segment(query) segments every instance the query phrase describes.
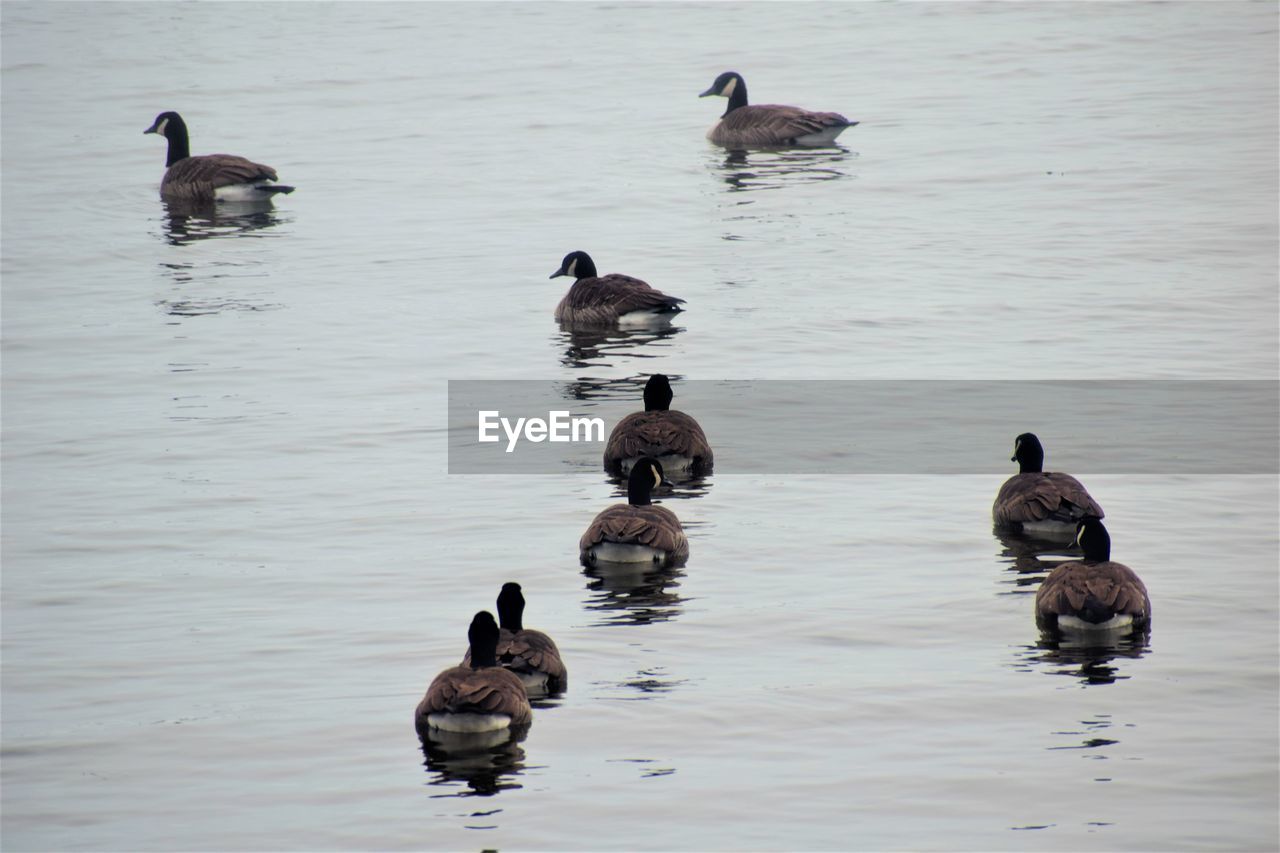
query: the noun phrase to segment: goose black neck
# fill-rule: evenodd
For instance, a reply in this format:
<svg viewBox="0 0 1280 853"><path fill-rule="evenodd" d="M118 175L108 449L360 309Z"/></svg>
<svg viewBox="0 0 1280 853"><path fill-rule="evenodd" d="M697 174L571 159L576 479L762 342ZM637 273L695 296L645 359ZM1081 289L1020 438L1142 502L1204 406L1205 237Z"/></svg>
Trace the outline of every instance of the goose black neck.
<svg viewBox="0 0 1280 853"><path fill-rule="evenodd" d="M668 411L674 395L668 379L664 374L653 374L646 384L643 395L645 407L645 411Z"/></svg>
<svg viewBox="0 0 1280 853"><path fill-rule="evenodd" d="M592 259L585 253L581 253L574 268L574 273L575 279L593 278L598 276L597 270Z"/></svg>
<svg viewBox="0 0 1280 853"><path fill-rule="evenodd" d="M1078 542L1083 552L1085 562L1104 562L1109 561L1111 544L1109 534L1101 521L1095 518L1089 518L1082 522Z"/></svg>
<svg viewBox="0 0 1280 853"><path fill-rule="evenodd" d="M642 461L635 464L630 473L628 483L628 503L633 506L646 506L651 504L651 494L655 485L653 471L649 464Z"/></svg>
<svg viewBox="0 0 1280 853"><path fill-rule="evenodd" d="M497 658L496 654L499 637L498 627L493 618L488 612L483 611L475 616L468 632L471 655L471 669L478 669L497 666Z"/></svg>
<svg viewBox="0 0 1280 853"><path fill-rule="evenodd" d="M515 583L506 583L503 587L497 600L497 604L500 626L504 630L518 632L522 630L522 616L525 603L520 586Z"/></svg>
<svg viewBox="0 0 1280 853"><path fill-rule="evenodd" d="M1019 464L1021 473L1039 473L1043 472L1044 452L1043 447L1036 436L1028 433L1018 437L1015 457Z"/></svg>
<svg viewBox="0 0 1280 853"><path fill-rule="evenodd" d="M736 84L728 99L728 104L724 115L726 116L732 111L748 104L747 88L744 80L740 76L736 78Z"/></svg>
<svg viewBox="0 0 1280 853"><path fill-rule="evenodd" d="M176 115L169 119L165 126L165 136L168 142L168 148L166 168L190 156L188 131L181 117Z"/></svg>

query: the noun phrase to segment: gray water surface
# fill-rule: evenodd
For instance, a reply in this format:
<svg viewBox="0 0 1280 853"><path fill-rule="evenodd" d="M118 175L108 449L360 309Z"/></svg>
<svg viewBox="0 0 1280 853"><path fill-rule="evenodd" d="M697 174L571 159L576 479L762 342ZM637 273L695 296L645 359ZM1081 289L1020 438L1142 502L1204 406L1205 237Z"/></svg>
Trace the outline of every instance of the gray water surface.
<svg viewBox="0 0 1280 853"><path fill-rule="evenodd" d="M961 474L852 470L842 457L808 460L826 472L754 465L750 415L705 424L724 455L712 477L662 497L687 526L692 556L679 571L583 571L576 538L619 489L587 464L562 474L449 474L449 380L528 380L611 389L611 405L639 407L639 379L661 370L685 385L755 380L1124 381L1277 382L1278 49L1274 3L190 4L3 3L3 260L3 847L14 850L359 849L1274 849L1279 845L1278 491L1273 458L1212 469L1159 465L1139 427L1152 413L1134 398L1132 423L1110 410L1105 429L1037 403L970 448ZM990 501L1007 475L1013 436L1032 429L1046 442L1050 466L1079 476L1106 510L1115 556L1146 579L1155 609L1151 642L1092 654L1042 643L1031 615L1035 584L1064 553L1035 553L991 535ZM509 579L524 585L528 623L555 636L571 673L568 692L539 706L527 736L469 757L422 750L411 714L432 675L461 658L468 621ZM297 190L268 209L187 216L158 200L165 146L141 131L168 108L185 115L196 154L228 151L270 164ZM860 122L832 150L731 153L702 138L724 103L695 97L729 67L745 74L753 100L839 111ZM574 248L688 301L665 330L561 330L550 316L567 283L546 278ZM857 423L876 447L912 432L891 405ZM1161 431L1183 442L1219 414L1184 406L1194 423ZM1143 447L1140 467L1109 464L1128 445ZM807 426L769 411L794 442Z"/></svg>

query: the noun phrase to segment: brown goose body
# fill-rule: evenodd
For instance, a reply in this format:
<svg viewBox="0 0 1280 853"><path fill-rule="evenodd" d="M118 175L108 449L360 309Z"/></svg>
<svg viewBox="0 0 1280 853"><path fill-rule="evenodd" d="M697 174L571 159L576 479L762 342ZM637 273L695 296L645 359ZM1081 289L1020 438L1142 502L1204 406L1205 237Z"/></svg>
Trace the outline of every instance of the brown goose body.
<svg viewBox="0 0 1280 853"><path fill-rule="evenodd" d="M1145 584L1129 566L1110 560L1110 538L1100 519L1088 515L1078 525L1077 542L1084 552L1085 560L1063 563L1056 567L1042 583L1035 597L1036 623L1042 630L1053 633L1072 632L1123 632L1144 631L1151 626L1151 603Z"/></svg>
<svg viewBox="0 0 1280 853"><path fill-rule="evenodd" d="M1108 630L1111 624L1126 630L1139 630L1149 625L1151 609L1150 599L1144 584L1134 571L1123 564L1109 560L1095 563L1076 561L1064 563L1055 568L1038 589L1035 602L1037 624L1045 630L1056 631L1072 626L1079 630L1091 624L1098 630ZM1070 625L1062 624L1067 621L1064 617L1072 618Z"/></svg>
<svg viewBox="0 0 1280 853"><path fill-rule="evenodd" d="M682 309L675 307L684 301L655 289L642 280L621 274L608 275L577 280L555 308L555 319L562 323L589 325L610 325L616 323L626 315L638 312L654 315L675 313Z"/></svg>
<svg viewBox="0 0 1280 853"><path fill-rule="evenodd" d="M839 113L810 111L798 107L781 105L746 105L728 112L708 131L707 138L713 143L727 147L755 147L830 144L847 128L857 124Z"/></svg>
<svg viewBox="0 0 1280 853"><path fill-rule="evenodd" d="M234 201L247 202L268 201L276 194L293 192L293 187L274 183L279 177L274 169L239 156L226 154L190 156L188 130L182 117L174 111L160 113L145 133L165 136L168 146L165 171L160 188L161 196L168 200L209 204L215 201Z"/></svg>
<svg viewBox="0 0 1280 853"><path fill-rule="evenodd" d="M434 678L416 709L415 722L419 730L434 728L458 732L482 732L522 725L531 721L532 713L525 688L519 677L496 664L495 652L499 637L499 629L491 614L484 612L475 615L469 635L473 659L470 664L445 669Z"/></svg>
<svg viewBox="0 0 1280 853"><path fill-rule="evenodd" d="M574 251L565 256L559 269L549 277L570 276L575 278L575 282L556 307L554 318L564 324L580 326L609 326L621 323L644 323L665 319L683 310L679 307L685 300L662 293L640 279L621 274L598 275L593 260L583 251Z"/></svg>
<svg viewBox="0 0 1280 853"><path fill-rule="evenodd" d="M1077 479L1070 475L1056 472L1035 472L1015 475L1002 485L993 504L993 517L996 523L1003 526L1020 525L1024 527L1040 522L1051 523L1072 527L1085 515L1104 517L1103 510Z"/></svg>
<svg viewBox="0 0 1280 853"><path fill-rule="evenodd" d="M1025 433L1015 439L1015 451L1011 461L1019 461L1020 472L1007 480L997 493L992 510L994 522L999 527L1032 532L1059 533L1075 533L1080 520L1086 516L1105 517L1102 508L1075 477L1064 473L1043 471L1044 450L1035 434Z"/></svg>
<svg viewBox="0 0 1280 853"><path fill-rule="evenodd" d="M528 691L534 689L549 692L563 691L567 683L567 671L555 642L544 632L523 627L523 612L525 604L520 585L516 583L506 583L503 587L497 600L501 629L496 650L496 659L499 664L517 675ZM463 659L464 667L471 663L471 650L469 647Z"/></svg>
<svg viewBox="0 0 1280 853"><path fill-rule="evenodd" d="M162 195L168 198L196 201L215 201L218 189L240 185L258 185L278 181L278 175L274 169L239 156L226 154L213 154L187 157L168 167L161 182L160 190ZM278 186L271 189L275 192L287 193L293 191L291 187Z"/></svg>
<svg viewBox="0 0 1280 853"><path fill-rule="evenodd" d="M706 134L712 143L727 147L811 146L831 145L845 129L859 124L838 113L812 111L793 106L770 104L749 105L745 81L740 74L730 71L719 75L710 88L699 97L718 96L728 98L728 106L720 119Z"/></svg>
<svg viewBox="0 0 1280 853"><path fill-rule="evenodd" d="M654 458L646 457L637 462L629 475L628 490L628 503L609 506L595 517L579 540L580 559L587 566L599 561L612 562L651 562L663 565L680 565L688 558L689 545L679 519L671 510L649 503L651 489L662 481L662 467Z"/></svg>
<svg viewBox="0 0 1280 853"><path fill-rule="evenodd" d="M688 471L692 476L701 476L711 472L714 464L714 453L700 424L691 416L681 411L668 409L673 396L668 377L662 374L653 374L647 382L644 394L645 411L629 414L617 423L609 436L603 455L603 464L606 471L616 475L624 473L639 459L646 456L655 458L662 464L664 473L677 469Z"/></svg>

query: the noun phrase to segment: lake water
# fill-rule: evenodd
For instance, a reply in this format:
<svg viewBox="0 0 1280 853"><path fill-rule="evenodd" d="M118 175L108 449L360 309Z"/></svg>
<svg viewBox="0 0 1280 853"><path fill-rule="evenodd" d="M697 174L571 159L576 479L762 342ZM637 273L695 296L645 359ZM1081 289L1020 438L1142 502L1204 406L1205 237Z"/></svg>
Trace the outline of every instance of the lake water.
<svg viewBox="0 0 1280 853"><path fill-rule="evenodd" d="M1239 3L683 4L57 4L3 3L3 845L7 850L364 849L1276 849L1280 844L1279 481L1274 445L1213 443L1221 468L1161 458L1166 438L1191 457L1220 412L1184 403L1185 430L1136 393L1096 423L1020 391L1030 382L1209 380L1274 398L1280 348L1277 320L1277 6ZM1008 382L1018 415L974 430L955 474L919 464L920 408L888 404L855 424L772 408L767 421L810 457L761 463L750 415L702 414L719 456L714 476L664 496L690 532L689 565L669 572L582 571L575 541L618 488L587 463L551 472L451 473L450 381L541 380L575 401L600 391L615 412L638 405L640 379L665 371L693 415L700 389L743 380L795 380ZM1031 555L991 535L990 500L1009 473L1013 436L1032 429L1046 442L1049 466L1076 473L1105 508L1116 556L1146 579L1155 612L1150 644L1092 653L1040 643L1030 611L1035 585L1057 555ZM566 694L540 704L525 738L465 756L419 744L411 715L432 675L462 657L467 623L510 579L524 585L528 623L555 636L571 673ZM157 198L165 145L141 132L165 109L185 115L195 153L234 152L271 165L297 190L267 211L172 216ZM671 328L628 333L561 330L550 315L568 283L546 278L574 248L688 301ZM695 97L728 68L744 73L753 100L839 111L861 122L826 151L725 153L702 138L725 102ZM840 430L880 447L902 437L903 468L861 467L825 448ZM1275 435L1265 404L1244 433Z"/></svg>

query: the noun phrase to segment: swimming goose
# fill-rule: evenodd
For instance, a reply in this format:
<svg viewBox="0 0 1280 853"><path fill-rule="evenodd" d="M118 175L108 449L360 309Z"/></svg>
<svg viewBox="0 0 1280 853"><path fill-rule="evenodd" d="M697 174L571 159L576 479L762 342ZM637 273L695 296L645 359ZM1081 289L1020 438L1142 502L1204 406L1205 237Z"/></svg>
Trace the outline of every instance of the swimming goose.
<svg viewBox="0 0 1280 853"><path fill-rule="evenodd" d="M1044 450L1038 438L1033 433L1023 433L1016 438L1013 460L1019 462L1020 473L1008 479L999 490L993 505L993 517L997 527L1034 533L1057 534L1074 533L1080 519L1086 515L1104 518L1103 510L1077 479L1067 474L1043 471Z"/></svg>
<svg viewBox="0 0 1280 853"><path fill-rule="evenodd" d="M532 714L525 689L519 677L498 665L496 653L500 635L498 626L490 612L480 611L473 619L468 632L471 655L470 665L453 667L445 670L435 677L416 710L415 719L419 731L434 728L457 732L488 732L530 722Z"/></svg>
<svg viewBox="0 0 1280 853"><path fill-rule="evenodd" d="M603 456L604 470L615 475L626 473L640 457L655 457L663 467L664 472L678 470L695 477L711 473L714 457L704 432L696 420L684 412L669 410L673 395L668 377L662 374L652 374L647 382L644 392L644 411L630 414L619 421L610 434Z"/></svg>
<svg viewBox="0 0 1280 853"><path fill-rule="evenodd" d="M1039 588L1035 600L1036 624L1046 632L1126 632L1145 631L1151 624L1151 605L1148 593L1141 579L1127 566L1110 560L1110 536L1099 518L1089 515L1079 522L1076 542L1084 552L1084 560L1061 564L1052 571Z"/></svg>
<svg viewBox="0 0 1280 853"><path fill-rule="evenodd" d="M728 147L793 145L818 146L830 145L844 130L858 124L837 113L831 112L814 112L791 106L777 105L748 105L746 83L739 73L728 71L718 76L709 89L701 93L699 97L718 96L727 98L729 102L726 111L706 135L711 142Z"/></svg>
<svg viewBox="0 0 1280 853"><path fill-rule="evenodd" d="M663 481L662 465L650 456L637 461L631 470L628 482L628 503L611 505L597 515L579 541L582 564L589 566L599 561L622 563L649 562L665 565L679 565L688 557L688 542L678 519L671 510L650 504L651 491Z"/></svg>
<svg viewBox="0 0 1280 853"><path fill-rule="evenodd" d="M523 628L522 621L525 602L519 583L509 582L504 584L497 599L497 606L501 630L496 655L499 664L517 674L527 689L548 692L558 692L564 689L567 679L567 672L555 643L547 634L536 630ZM471 660L471 651L469 648L461 665L468 666Z"/></svg>
<svg viewBox="0 0 1280 853"><path fill-rule="evenodd" d="M555 309L555 319L563 323L589 325L611 325L615 323L646 322L667 317L683 310L679 307L685 300L667 295L653 288L644 281L622 274L597 275L596 268L588 253L576 251L565 256L560 267L550 278L567 275L577 279Z"/></svg>
<svg viewBox="0 0 1280 853"><path fill-rule="evenodd" d="M188 131L184 121L176 112L162 112L143 134L160 134L168 140L167 169L161 183L161 195L165 198L206 202L217 201L263 201L271 199L277 193L291 193L295 187L276 184L277 174L273 168L234 155L218 154L190 156Z"/></svg>

